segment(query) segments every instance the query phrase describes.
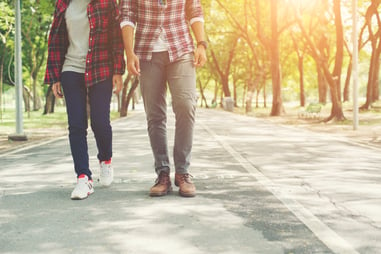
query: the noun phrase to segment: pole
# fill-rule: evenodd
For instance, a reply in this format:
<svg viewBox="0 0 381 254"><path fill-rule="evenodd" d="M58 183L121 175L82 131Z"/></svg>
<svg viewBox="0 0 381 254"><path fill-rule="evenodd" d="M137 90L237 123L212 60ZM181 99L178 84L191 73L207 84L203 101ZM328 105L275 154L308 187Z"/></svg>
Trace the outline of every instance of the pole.
<svg viewBox="0 0 381 254"><path fill-rule="evenodd" d="M15 59L15 80L16 102L16 133L7 137L11 140L18 141L23 141L28 140L26 136L23 132L23 118L22 95L23 90L22 77L22 68L21 33L21 0L15 0Z"/></svg>
<svg viewBox="0 0 381 254"><path fill-rule="evenodd" d="M358 0L353 0L352 3L352 8L353 26L353 30L352 34L353 38L353 44L352 65L352 71L353 93L353 129L357 131L359 124L359 119L358 115L359 110L358 103L358 82L359 84L358 75L358 39L357 14L357 10Z"/></svg>

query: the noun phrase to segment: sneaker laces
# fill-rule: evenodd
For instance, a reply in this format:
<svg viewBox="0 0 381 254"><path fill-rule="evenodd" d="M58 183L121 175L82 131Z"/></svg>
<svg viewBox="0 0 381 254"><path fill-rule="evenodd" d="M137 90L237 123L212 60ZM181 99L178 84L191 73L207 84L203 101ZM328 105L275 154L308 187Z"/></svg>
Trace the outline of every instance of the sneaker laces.
<svg viewBox="0 0 381 254"><path fill-rule="evenodd" d="M84 187L89 189L90 191L93 187L93 180L88 179L87 175L86 177L84 177L81 176L77 178L77 183L75 189L80 190L78 189L83 189Z"/></svg>
<svg viewBox="0 0 381 254"><path fill-rule="evenodd" d="M106 164L103 160L101 163L101 167L100 174L105 177L107 177L111 175L111 164Z"/></svg>

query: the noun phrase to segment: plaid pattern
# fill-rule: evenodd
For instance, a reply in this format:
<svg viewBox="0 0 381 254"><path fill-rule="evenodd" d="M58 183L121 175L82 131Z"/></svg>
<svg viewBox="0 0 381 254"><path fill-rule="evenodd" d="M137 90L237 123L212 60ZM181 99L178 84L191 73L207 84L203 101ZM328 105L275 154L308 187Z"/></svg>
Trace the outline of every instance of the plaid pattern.
<svg viewBox="0 0 381 254"><path fill-rule="evenodd" d="M119 19L119 11L115 0L92 0L87 8L87 14L89 18L90 27L89 46L89 50L87 55L86 64L85 82L87 87L91 86L95 84L110 78L115 74L123 74L125 70L124 49L121 34ZM48 48L48 54L47 65L44 83L51 84L60 81L62 67L65 60L65 56L69 44L65 18L65 12L68 6L69 0L57 0L51 30L49 35Z"/></svg>
<svg viewBox="0 0 381 254"><path fill-rule="evenodd" d="M203 13L200 0L149 0L121 0L121 13L122 15L121 22L127 22L136 25L135 40L135 52L140 59L145 60L151 60L153 45L158 38L162 29L169 44L169 48L168 52L171 63L181 56L187 53L193 52L194 46L189 27L189 21L194 18L199 18L203 19Z"/></svg>

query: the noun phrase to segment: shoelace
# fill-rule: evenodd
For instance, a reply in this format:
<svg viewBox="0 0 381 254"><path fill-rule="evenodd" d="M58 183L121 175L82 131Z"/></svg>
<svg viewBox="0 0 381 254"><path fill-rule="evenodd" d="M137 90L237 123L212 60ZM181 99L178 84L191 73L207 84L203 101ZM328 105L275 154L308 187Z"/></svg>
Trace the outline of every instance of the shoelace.
<svg viewBox="0 0 381 254"><path fill-rule="evenodd" d="M103 165L102 166L101 171L101 175L104 176L110 176L111 174L111 166L106 164L105 164Z"/></svg>
<svg viewBox="0 0 381 254"><path fill-rule="evenodd" d="M160 173L159 177L157 178L155 182L157 184L155 185L161 184L166 185L168 184L170 180L169 179L169 175L165 173Z"/></svg>
<svg viewBox="0 0 381 254"><path fill-rule="evenodd" d="M181 184L182 183L186 182L187 183L191 183L191 179L189 178L193 178L193 176L189 174L181 174L178 180L179 180Z"/></svg>

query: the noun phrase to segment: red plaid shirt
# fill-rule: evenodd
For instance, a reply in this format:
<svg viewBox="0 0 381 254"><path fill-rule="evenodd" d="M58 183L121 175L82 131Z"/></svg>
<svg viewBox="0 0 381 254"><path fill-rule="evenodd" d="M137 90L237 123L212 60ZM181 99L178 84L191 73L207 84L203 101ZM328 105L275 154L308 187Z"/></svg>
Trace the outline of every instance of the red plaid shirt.
<svg viewBox="0 0 381 254"><path fill-rule="evenodd" d="M189 25L189 21L196 18L203 21L203 13L200 0L166 0L167 4L164 6L160 4L160 0L121 0L121 12L122 16L121 23L129 23L136 26L134 51L141 60L150 60L152 57L152 51L154 43L156 42L161 32L164 32L169 46L168 50L170 61L174 61L179 57L183 55L194 51L194 44L190 32Z"/></svg>
<svg viewBox="0 0 381 254"><path fill-rule="evenodd" d="M115 74L123 74L125 70L124 51L119 20L119 11L115 0L92 0L87 8L87 13L89 20L90 27L89 44L89 48L86 59L85 82L87 87L91 86L95 84L110 78ZM47 67L45 75L45 83L50 84L60 81L61 73L67 50L69 43L65 19L65 12L70 1L68 0L57 0L51 30L49 35Z"/></svg>

